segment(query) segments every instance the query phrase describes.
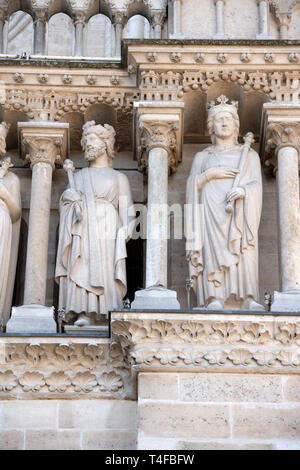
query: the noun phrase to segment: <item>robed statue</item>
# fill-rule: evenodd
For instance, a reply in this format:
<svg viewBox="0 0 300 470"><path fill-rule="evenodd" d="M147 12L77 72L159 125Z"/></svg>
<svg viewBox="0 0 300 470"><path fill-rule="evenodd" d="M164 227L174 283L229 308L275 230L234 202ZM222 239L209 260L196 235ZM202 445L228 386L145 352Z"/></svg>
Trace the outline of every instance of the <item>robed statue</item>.
<svg viewBox="0 0 300 470"><path fill-rule="evenodd" d="M248 133L242 146L238 143L239 125L237 102L229 103L227 98L223 95L218 98L217 103L211 102L208 108L208 130L212 140L212 145L195 155L191 171L187 183L186 251L192 285L197 296L197 307L212 309L234 308L239 309L262 310L263 308L259 303L258 265L258 230L260 221L262 202L262 185L260 161L258 154L251 148L254 134Z"/></svg>
<svg viewBox="0 0 300 470"><path fill-rule="evenodd" d="M0 125L0 157L2 157L0 164L0 319L3 326L5 325L10 315L18 252L21 212L20 181L18 177L9 170L12 166L10 157L5 157L6 149L6 137L10 126L3 121Z"/></svg>
<svg viewBox="0 0 300 470"><path fill-rule="evenodd" d="M81 143L84 151L84 157L90 166L74 173L71 160L66 161L64 167L69 175L69 186L62 195L60 201L60 223L56 270L56 280L59 284L59 309L64 309L76 326L85 326L97 324L97 321L107 315L110 309L121 308L126 291L126 244L132 233L134 217L130 187L126 175L111 168L114 155L115 131L111 125L96 125L94 121L89 121L84 125Z"/></svg>

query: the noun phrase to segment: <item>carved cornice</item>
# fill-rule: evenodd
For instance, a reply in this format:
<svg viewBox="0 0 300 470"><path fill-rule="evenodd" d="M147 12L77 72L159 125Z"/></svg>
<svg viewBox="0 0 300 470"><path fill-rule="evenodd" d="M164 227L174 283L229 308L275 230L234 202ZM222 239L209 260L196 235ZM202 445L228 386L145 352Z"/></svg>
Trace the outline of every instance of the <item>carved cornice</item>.
<svg viewBox="0 0 300 470"><path fill-rule="evenodd" d="M165 371L180 370L190 370L197 371L218 370L224 372L231 372L235 370L278 373L293 372L300 373L300 317L285 316L279 317L271 316L206 314L154 314L130 313L125 316L121 313L112 313L112 337L120 346L123 352L124 360L130 364L132 368L138 371L155 370Z"/></svg>
<svg viewBox="0 0 300 470"><path fill-rule="evenodd" d="M40 338L23 339L19 341L15 338L1 338L0 361L0 399L11 397L25 398L29 395L34 395L35 398L51 398L58 396L65 398L73 398L77 396L89 398L106 397L119 399L132 395L132 384L128 380L129 373L128 365L124 363L122 351L117 343L106 340L99 340L95 339L79 341L65 339L61 342L57 339L52 340Z"/></svg>

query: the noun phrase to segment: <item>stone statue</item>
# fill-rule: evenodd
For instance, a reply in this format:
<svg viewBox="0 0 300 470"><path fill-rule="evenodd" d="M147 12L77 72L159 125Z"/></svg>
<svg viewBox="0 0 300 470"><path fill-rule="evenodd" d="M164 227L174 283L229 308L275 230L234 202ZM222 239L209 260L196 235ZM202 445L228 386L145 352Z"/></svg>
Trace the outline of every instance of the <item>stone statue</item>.
<svg viewBox="0 0 300 470"><path fill-rule="evenodd" d="M89 121L84 125L81 143L89 166L73 174L72 162L66 161L64 166L69 176L69 185L60 198L60 226L56 268L56 280L59 284L59 309L65 309L69 319L75 319L75 326L86 326L96 324L105 317L110 309L122 308L122 300L126 293L126 243L131 235L134 224L134 219L131 193L127 176L111 167L114 154L115 130L109 125L95 125L95 121Z"/></svg>
<svg viewBox="0 0 300 470"><path fill-rule="evenodd" d="M18 177L9 170L12 166L10 157L4 157L6 150L6 137L10 126L3 121L0 125L0 155L2 159L0 166L0 317L2 325L6 324L7 320L9 319L13 292L18 250L20 228L21 208L20 185Z"/></svg>
<svg viewBox="0 0 300 470"><path fill-rule="evenodd" d="M258 280L258 231L261 213L262 199L262 183L259 155L250 147L253 134L246 136L244 145L238 144L239 122L236 102L229 104L227 98L223 95L218 98L218 104L210 103L208 111L208 129L213 145L195 155L191 171L187 183L186 249L190 275L197 298L197 306L211 309L236 308L255 310L264 310L258 302L259 297Z"/></svg>

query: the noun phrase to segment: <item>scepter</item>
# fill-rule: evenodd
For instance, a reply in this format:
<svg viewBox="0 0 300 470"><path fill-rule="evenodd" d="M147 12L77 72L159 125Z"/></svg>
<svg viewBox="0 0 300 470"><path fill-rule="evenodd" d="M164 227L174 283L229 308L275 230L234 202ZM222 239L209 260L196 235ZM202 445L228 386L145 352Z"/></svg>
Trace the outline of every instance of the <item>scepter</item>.
<svg viewBox="0 0 300 470"><path fill-rule="evenodd" d="M68 176L68 180L69 182L70 188L76 190L75 182L74 177L75 167L73 161L69 159L67 159L64 161L63 168L66 172Z"/></svg>
<svg viewBox="0 0 300 470"><path fill-rule="evenodd" d="M239 167L238 168L240 172L236 175L233 184L233 188L237 186L238 186L240 179L241 173L246 161L249 152L252 144L253 143L255 142L254 135L252 132L248 132L244 138L244 143L239 163ZM234 207L232 202L228 202L226 205L225 209L227 213L233 213Z"/></svg>

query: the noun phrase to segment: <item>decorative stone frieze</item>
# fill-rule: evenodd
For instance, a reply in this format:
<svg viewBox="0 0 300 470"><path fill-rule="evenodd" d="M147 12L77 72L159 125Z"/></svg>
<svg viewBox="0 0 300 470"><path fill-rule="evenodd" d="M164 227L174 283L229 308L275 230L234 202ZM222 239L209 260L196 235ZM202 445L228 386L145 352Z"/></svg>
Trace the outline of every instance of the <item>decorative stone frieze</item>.
<svg viewBox="0 0 300 470"><path fill-rule="evenodd" d="M33 397L38 399L61 398L112 398L119 399L133 397L134 393L134 383L129 378L130 372L128 364L124 362L123 353L118 343L105 339L94 338L86 339L49 338L35 337L26 339L6 338L2 337L0 343L0 399L11 398L18 396L19 399Z"/></svg>
<svg viewBox="0 0 300 470"><path fill-rule="evenodd" d="M145 313L139 312L125 313L117 312L113 313L111 326L113 340L120 345L123 352L125 362L129 364L134 371L163 371L168 372L182 370L199 372L210 371L230 372L239 371L281 373L291 372L300 373L300 316L284 316L262 315L210 313L206 312L184 313Z"/></svg>

